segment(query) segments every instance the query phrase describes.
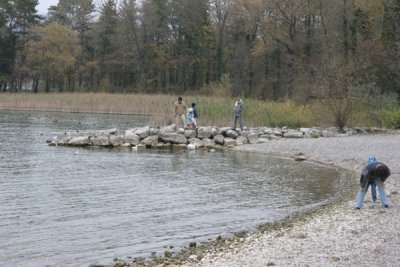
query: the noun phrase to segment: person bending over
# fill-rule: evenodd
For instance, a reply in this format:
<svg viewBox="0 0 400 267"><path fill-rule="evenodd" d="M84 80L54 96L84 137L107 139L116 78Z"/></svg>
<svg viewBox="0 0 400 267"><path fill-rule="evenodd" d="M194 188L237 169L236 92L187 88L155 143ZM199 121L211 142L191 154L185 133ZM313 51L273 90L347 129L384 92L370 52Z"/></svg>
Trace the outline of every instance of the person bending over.
<svg viewBox="0 0 400 267"><path fill-rule="evenodd" d="M374 183L376 183L377 187L378 187L381 205L386 208L388 208L388 202L384 186L384 183L390 175L390 170L385 164L376 161L365 166L362 170L360 181L360 190L357 197L356 204L356 209L361 209L365 195L368 190L368 187Z"/></svg>

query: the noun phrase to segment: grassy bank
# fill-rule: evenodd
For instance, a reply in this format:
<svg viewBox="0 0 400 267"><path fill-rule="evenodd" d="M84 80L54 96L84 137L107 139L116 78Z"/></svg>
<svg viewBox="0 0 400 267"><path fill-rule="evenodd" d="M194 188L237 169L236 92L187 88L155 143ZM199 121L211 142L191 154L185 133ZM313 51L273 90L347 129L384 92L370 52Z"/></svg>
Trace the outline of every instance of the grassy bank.
<svg viewBox="0 0 400 267"><path fill-rule="evenodd" d="M119 94L94 93L57 93L43 94L19 93L15 94L4 93L0 95L0 109L41 110L72 112L82 112L116 114L143 114L154 115L152 120L154 125L165 125L174 122L173 113L173 103L178 99L176 95ZM333 117L327 105L322 102L317 102L307 105L299 105L292 102L274 102L251 99L244 99L245 104L244 119L244 124L249 127L262 126L286 126L291 127L334 126ZM229 97L188 96L182 96L187 106L195 101L199 114L199 125L229 126L232 121L232 112L234 99ZM400 112L396 110L369 111L361 105L353 109L353 113L348 123L349 126L382 126L392 128L400 127Z"/></svg>

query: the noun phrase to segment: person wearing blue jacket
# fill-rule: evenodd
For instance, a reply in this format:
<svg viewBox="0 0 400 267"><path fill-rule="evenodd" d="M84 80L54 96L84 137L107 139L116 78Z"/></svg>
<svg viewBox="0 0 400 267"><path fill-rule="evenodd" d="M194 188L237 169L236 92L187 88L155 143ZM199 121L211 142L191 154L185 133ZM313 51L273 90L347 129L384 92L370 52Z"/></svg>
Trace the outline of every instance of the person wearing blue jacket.
<svg viewBox="0 0 400 267"><path fill-rule="evenodd" d="M377 187L376 181L374 181L371 185L371 193L372 201L375 203L377 199L376 187ZM367 164L373 163L378 161L377 160L375 156L371 156L368 158L368 162Z"/></svg>
<svg viewBox="0 0 400 267"><path fill-rule="evenodd" d="M236 125L238 120L239 122L239 123L241 131L243 131L243 123L242 112L244 108L244 104L242 100L238 95L236 98L236 101L234 107L234 118L233 123L232 130L236 130Z"/></svg>
<svg viewBox="0 0 400 267"><path fill-rule="evenodd" d="M189 108L187 112L187 128L192 129L192 128L196 128L197 127L197 123L195 117L194 118L194 113L193 108Z"/></svg>
<svg viewBox="0 0 400 267"><path fill-rule="evenodd" d="M357 197L356 204L356 209L360 209L362 206L364 198L369 186L375 183L378 188L379 192L381 205L386 208L388 208L388 202L384 186L384 183L390 175L390 170L384 163L378 162L375 158L375 162L368 163L362 170L360 181L360 190Z"/></svg>

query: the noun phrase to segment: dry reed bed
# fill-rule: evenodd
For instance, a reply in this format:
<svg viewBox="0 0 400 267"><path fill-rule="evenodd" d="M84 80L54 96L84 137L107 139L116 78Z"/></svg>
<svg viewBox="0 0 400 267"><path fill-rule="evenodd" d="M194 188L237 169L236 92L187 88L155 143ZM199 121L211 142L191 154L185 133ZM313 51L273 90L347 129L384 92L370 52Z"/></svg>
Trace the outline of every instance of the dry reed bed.
<svg viewBox="0 0 400 267"><path fill-rule="evenodd" d="M37 94L27 93L0 93L0 109L38 110L116 114L136 114L153 115L152 120L153 126L161 126L170 124L174 122L173 113L173 104L177 99L178 95L146 94L120 94L98 93L41 93ZM326 103L323 100L304 105L295 103L291 101L266 101L254 99L244 99L245 106L244 115L244 124L248 127L280 127L287 126L291 128L323 126L322 127L334 126L334 116ZM221 127L230 126L232 121L234 98L230 97L219 97L211 95L183 95L184 101L188 106L195 101L199 116L198 125L211 125ZM400 110L374 110L360 103L354 103L353 112L347 124L348 127L365 126L371 127L373 126L393 128L400 128Z"/></svg>
<svg viewBox="0 0 400 267"><path fill-rule="evenodd" d="M71 112L79 112L125 114L140 114L155 115L153 119L153 124L158 125L166 125L174 122L173 113L173 103L178 99L176 95L117 94L97 93L52 93L48 94L42 93L37 94L27 93L23 93L11 94L5 93L0 95L0 109L39 110L45 110ZM284 126L295 127L318 126L320 114L326 114L326 112L316 111L317 106L296 105L291 102L269 102L251 99L244 99L245 103L244 121L246 126L250 127L265 126ZM202 95L190 96L183 96L184 102L188 105L195 101L199 114L199 125L229 126L232 121L232 116L234 99L229 97L201 96ZM327 120L328 116L324 115L323 120Z"/></svg>

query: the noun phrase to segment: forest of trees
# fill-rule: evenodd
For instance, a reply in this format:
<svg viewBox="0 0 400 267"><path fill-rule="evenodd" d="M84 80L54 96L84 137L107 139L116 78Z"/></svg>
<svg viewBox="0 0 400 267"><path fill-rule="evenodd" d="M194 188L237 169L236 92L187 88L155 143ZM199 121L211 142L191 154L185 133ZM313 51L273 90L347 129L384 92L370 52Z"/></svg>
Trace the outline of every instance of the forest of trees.
<svg viewBox="0 0 400 267"><path fill-rule="evenodd" d="M264 99L293 99L301 101L322 97L336 97L345 98L351 95L388 95L400 100L400 0L155 0L104 0L97 8L92 0L60 0L56 6L52 6L45 17L39 16L36 10L38 0L0 0L0 90L14 92L28 88L33 91L83 92L88 91L158 93L172 93L195 92L207 86L224 86L233 94Z"/></svg>

